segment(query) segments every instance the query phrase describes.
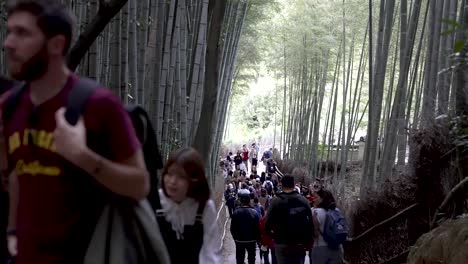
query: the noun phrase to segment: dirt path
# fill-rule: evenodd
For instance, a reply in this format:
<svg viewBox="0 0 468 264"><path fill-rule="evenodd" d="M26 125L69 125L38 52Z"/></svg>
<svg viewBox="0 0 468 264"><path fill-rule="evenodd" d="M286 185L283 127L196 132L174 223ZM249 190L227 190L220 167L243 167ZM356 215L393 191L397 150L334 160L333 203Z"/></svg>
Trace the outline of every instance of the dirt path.
<svg viewBox="0 0 468 264"><path fill-rule="evenodd" d="M226 236L224 242L222 254L223 264L236 264L235 249L235 244L229 231L229 223L228 222ZM260 264L264 262L259 260L259 252L257 248L256 255L256 264ZM309 264L309 258L307 254L304 264ZM247 263L247 257L246 255L245 263ZM270 257L270 264L271 262L271 255Z"/></svg>
<svg viewBox="0 0 468 264"><path fill-rule="evenodd" d="M227 225L226 236L224 240L223 251L222 253L223 261L222 263L227 264L236 264L235 253L235 244L233 240L230 231L229 233L230 220L229 220Z"/></svg>

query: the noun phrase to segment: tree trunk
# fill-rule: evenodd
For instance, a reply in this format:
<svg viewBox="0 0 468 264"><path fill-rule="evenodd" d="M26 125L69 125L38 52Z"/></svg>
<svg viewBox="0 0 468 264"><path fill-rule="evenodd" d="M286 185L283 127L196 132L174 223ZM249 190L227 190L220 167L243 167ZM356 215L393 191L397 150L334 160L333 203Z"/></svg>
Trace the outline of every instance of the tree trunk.
<svg viewBox="0 0 468 264"><path fill-rule="evenodd" d="M112 0L108 1L100 0L99 5L99 9L96 15L92 21L83 32L79 35L78 39L75 43L71 48L68 57L68 67L74 71L92 44L98 36L104 29L111 20L120 10L127 2L127 0Z"/></svg>
<svg viewBox="0 0 468 264"><path fill-rule="evenodd" d="M211 154L213 134L212 133L214 125L213 123L216 119L216 112L211 111L216 108L216 100L218 91L219 69L219 41L221 33L221 26L223 22L227 0L220 0L216 1L210 0L209 7L210 28L207 41L206 72L210 74L205 74L205 85L201 115L195 138L193 145L201 154L205 159L205 164L206 168L210 168L206 171L211 171ZM210 177L214 177L214 175L207 175Z"/></svg>

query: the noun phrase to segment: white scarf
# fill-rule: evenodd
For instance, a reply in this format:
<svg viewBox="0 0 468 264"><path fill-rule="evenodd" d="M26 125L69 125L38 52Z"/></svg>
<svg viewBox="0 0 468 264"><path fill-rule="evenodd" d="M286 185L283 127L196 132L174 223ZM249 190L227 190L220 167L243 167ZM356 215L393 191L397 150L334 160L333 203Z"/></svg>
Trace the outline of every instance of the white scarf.
<svg viewBox="0 0 468 264"><path fill-rule="evenodd" d="M177 203L171 199L167 197L160 188L159 192L161 204L162 209L164 213L166 221L172 224L172 229L176 234L178 240L183 239L183 235L186 224L190 226L195 224L196 216L198 208L199 203L195 199L187 197L185 200L180 203Z"/></svg>

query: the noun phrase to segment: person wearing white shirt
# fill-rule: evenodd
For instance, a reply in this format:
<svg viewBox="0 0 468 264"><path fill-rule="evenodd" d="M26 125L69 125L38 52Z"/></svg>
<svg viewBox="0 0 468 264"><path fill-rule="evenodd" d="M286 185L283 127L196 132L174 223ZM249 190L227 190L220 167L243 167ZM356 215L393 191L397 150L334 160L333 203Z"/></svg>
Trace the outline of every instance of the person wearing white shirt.
<svg viewBox="0 0 468 264"><path fill-rule="evenodd" d="M221 243L221 238L218 227L216 223L216 211L214 202L210 198L210 191L208 183L206 179L203 162L199 153L194 148L183 148L172 153L162 173L162 187L159 191L160 199L159 209L155 210L159 226L171 259L171 263L198 264L202 264L221 263L219 246Z"/></svg>
<svg viewBox="0 0 468 264"><path fill-rule="evenodd" d="M245 164L246 163L241 163L239 166L239 170L242 171L243 171L247 172L247 168Z"/></svg>

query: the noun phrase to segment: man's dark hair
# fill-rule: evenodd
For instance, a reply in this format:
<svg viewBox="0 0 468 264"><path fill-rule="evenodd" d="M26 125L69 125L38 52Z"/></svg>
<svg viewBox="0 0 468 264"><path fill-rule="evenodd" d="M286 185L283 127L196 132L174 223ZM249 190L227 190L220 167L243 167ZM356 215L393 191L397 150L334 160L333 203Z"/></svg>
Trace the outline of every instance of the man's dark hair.
<svg viewBox="0 0 468 264"><path fill-rule="evenodd" d="M250 203L250 196L249 194L241 193L240 195L239 193L239 198L240 202L244 205L249 205Z"/></svg>
<svg viewBox="0 0 468 264"><path fill-rule="evenodd" d="M295 187L294 182L294 177L291 175L286 174L286 175L283 176L281 180L281 185L282 183L283 188L293 188Z"/></svg>
<svg viewBox="0 0 468 264"><path fill-rule="evenodd" d="M256 197L255 196L253 200L255 204L259 203L259 199Z"/></svg>
<svg viewBox="0 0 468 264"><path fill-rule="evenodd" d="M37 25L48 39L58 35L63 35L66 40L63 52L65 56L70 48L73 37L73 33L75 22L75 18L71 11L63 4L56 0L13 0L7 4L8 17L17 12L28 12L37 17Z"/></svg>

